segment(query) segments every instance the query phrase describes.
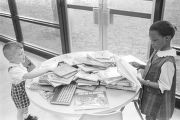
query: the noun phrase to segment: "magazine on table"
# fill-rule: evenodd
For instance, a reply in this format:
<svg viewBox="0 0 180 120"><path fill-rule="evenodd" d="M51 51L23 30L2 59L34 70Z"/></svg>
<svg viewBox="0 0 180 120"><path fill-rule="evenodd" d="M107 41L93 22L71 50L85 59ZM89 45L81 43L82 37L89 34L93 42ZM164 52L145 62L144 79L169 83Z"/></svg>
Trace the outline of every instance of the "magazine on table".
<svg viewBox="0 0 180 120"><path fill-rule="evenodd" d="M97 85L79 85L78 84L77 89L79 89L87 91L95 91L97 87Z"/></svg>
<svg viewBox="0 0 180 120"><path fill-rule="evenodd" d="M108 100L106 94L106 92L104 91L96 91L92 92L80 92L75 94L75 101L74 99L75 110L93 109L104 108L108 107L109 105Z"/></svg>

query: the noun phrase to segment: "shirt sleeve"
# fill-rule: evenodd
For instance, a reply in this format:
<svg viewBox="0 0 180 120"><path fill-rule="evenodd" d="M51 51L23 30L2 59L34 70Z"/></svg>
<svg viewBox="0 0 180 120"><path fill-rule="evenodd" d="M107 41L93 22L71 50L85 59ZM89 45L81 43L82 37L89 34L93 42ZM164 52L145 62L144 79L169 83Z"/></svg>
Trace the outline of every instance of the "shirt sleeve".
<svg viewBox="0 0 180 120"><path fill-rule="evenodd" d="M175 70L174 66L172 62L166 62L162 65L161 70L161 72L158 83L159 84L159 88L160 88L162 94L164 91L165 90L170 90L172 85L173 78Z"/></svg>
<svg viewBox="0 0 180 120"><path fill-rule="evenodd" d="M19 83L22 81L23 81L23 77L25 73L26 75L27 71L25 71L18 67L14 67L10 69L9 73L11 80L12 78L12 83L18 84Z"/></svg>

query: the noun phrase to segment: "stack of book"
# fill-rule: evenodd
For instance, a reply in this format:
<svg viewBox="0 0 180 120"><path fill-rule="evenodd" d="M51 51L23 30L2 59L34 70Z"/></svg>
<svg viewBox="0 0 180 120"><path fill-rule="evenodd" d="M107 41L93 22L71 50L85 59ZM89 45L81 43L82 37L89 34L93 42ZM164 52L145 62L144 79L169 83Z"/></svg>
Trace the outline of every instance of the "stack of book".
<svg viewBox="0 0 180 120"><path fill-rule="evenodd" d="M76 75L76 83L78 84L78 88L86 90L91 91L95 90L96 86L100 85L100 79L97 73L102 70L102 71L107 69L113 65L114 63L111 59L112 57L103 53L104 56L102 56L102 53L97 52L97 54L87 54L87 56L85 57L81 57L74 59L75 63L80 70Z"/></svg>
<svg viewBox="0 0 180 120"><path fill-rule="evenodd" d="M59 66L52 72L47 73L39 77L39 84L44 85L53 85L51 86L55 87L66 84L70 84L73 79L74 81L75 74L77 73L77 69L63 62L61 62L57 65Z"/></svg>
<svg viewBox="0 0 180 120"><path fill-rule="evenodd" d="M89 74L91 73L82 72L84 71L80 71L75 75L76 77L76 83L79 85L99 85L99 80L98 82L99 78L98 75L93 73Z"/></svg>
<svg viewBox="0 0 180 120"><path fill-rule="evenodd" d="M77 65L82 71L87 72L92 72L101 70L105 70L109 67L112 66L112 63L107 63L99 61L95 59L88 55L87 56L87 57L76 58L75 60L75 64L77 64Z"/></svg>
<svg viewBox="0 0 180 120"><path fill-rule="evenodd" d="M116 81L122 78L121 73L120 75L117 71L117 67L109 67L108 69L104 70L102 70L97 73L101 81L103 81L108 84L114 81Z"/></svg>
<svg viewBox="0 0 180 120"><path fill-rule="evenodd" d="M112 67L108 68L109 69L103 71L99 71L98 74L100 78L100 82L101 80L100 84L106 86L108 88L115 89L128 90L135 91L135 90L134 86L132 82L128 80L124 77L117 71L117 67Z"/></svg>
<svg viewBox="0 0 180 120"><path fill-rule="evenodd" d="M95 55L89 54L88 53L87 58L90 60L95 61L103 64L107 67L114 66L115 64L114 57L112 55L110 56L111 55L107 56L102 56L98 54L93 54Z"/></svg>

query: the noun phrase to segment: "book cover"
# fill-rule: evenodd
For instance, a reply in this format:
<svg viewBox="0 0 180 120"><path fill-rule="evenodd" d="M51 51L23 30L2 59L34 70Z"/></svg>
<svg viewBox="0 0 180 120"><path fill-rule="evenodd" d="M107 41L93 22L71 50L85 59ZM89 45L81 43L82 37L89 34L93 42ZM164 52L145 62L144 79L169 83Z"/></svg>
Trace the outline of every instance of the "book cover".
<svg viewBox="0 0 180 120"><path fill-rule="evenodd" d="M91 109L105 108L109 106L108 99L107 100L106 92L104 91L96 91L92 92L80 92L75 94L75 98L74 102L75 108L76 110Z"/></svg>
<svg viewBox="0 0 180 120"><path fill-rule="evenodd" d="M32 90L40 90L53 92L54 89L55 88L49 85L40 85L37 83L33 83L29 85L28 88Z"/></svg>
<svg viewBox="0 0 180 120"><path fill-rule="evenodd" d="M96 82L99 80L99 76L98 75L94 73L91 74L81 71L79 72L75 75L77 78L78 78L91 81Z"/></svg>
<svg viewBox="0 0 180 120"><path fill-rule="evenodd" d="M58 64L58 66L53 72L57 75L61 77L62 77L69 74L77 71L77 69L65 63L62 62Z"/></svg>
<svg viewBox="0 0 180 120"><path fill-rule="evenodd" d="M85 72L90 72L102 70L100 69L89 66L87 66L83 64L79 65L77 65L79 68Z"/></svg>
<svg viewBox="0 0 180 120"><path fill-rule="evenodd" d="M125 90L132 91L136 91L137 90L137 86L131 86L117 85L112 85L108 84L110 85L106 85L106 88L120 90Z"/></svg>
<svg viewBox="0 0 180 120"><path fill-rule="evenodd" d="M89 91L95 91L97 87L96 85L78 85L77 88L78 89Z"/></svg>
<svg viewBox="0 0 180 120"><path fill-rule="evenodd" d="M93 81L79 78L76 80L76 83L79 85L99 85L99 82L97 81Z"/></svg>

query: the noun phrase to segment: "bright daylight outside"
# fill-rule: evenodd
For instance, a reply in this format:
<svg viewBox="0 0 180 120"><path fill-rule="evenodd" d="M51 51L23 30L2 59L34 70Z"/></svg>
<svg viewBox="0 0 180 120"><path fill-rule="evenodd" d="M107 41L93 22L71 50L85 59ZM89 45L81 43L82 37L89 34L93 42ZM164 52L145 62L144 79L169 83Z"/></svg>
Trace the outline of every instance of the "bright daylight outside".
<svg viewBox="0 0 180 120"><path fill-rule="evenodd" d="M164 95L159 82L148 79L143 81L144 77L137 78L137 68L127 63L132 60L136 60L144 65L148 60L151 46L150 45L149 29L153 22L153 16L157 11L156 19L160 19L161 14L160 7L154 12L154 8L162 2L164 6L162 16L162 20L166 20L173 24L177 28L176 33L171 42L171 46L177 50L176 65L176 95L176 99L180 104L180 58L179 54L180 46L180 0L11 0L0 0L0 48L3 48L4 42L10 40L16 41L17 38L22 35L22 39L17 42L25 42L24 47L30 58L36 62L37 66L46 67L53 64L56 68L52 70L44 73L36 79L36 83L27 85L24 88L33 104L29 111L38 116L41 120L57 120L58 117L64 120L75 120L76 117L82 118L78 120L86 120L86 117L78 116L83 114L100 113L104 110L110 111L114 114L114 110L118 108L119 106L123 108L123 117L117 120L144 120L142 119L155 116L141 116L142 108L139 108L136 98L139 95L140 87L144 85L142 89L149 94L145 97L149 98L150 92L156 95ZM16 108L11 98L12 93L10 88L8 71L5 67L5 56L0 57L0 78L2 75L0 90L0 120L10 120L16 117ZM180 109L176 107L171 120L180 120ZM59 95L63 96L68 95L68 99L60 98ZM122 116L119 109L115 116ZM166 89L169 82L166 83L161 81ZM154 67L149 67L146 77L150 74L149 71ZM150 77L156 76L155 69ZM153 102L149 100L143 107ZM117 59L116 55L125 59ZM23 120L31 120L23 116ZM60 99L63 105L58 103ZM102 54L107 55L105 59ZM163 100L158 99L158 103ZM165 80L170 78L166 76ZM70 52L72 54L64 54ZM0 52L2 56L4 52ZM158 66L162 73L162 69ZM40 90L35 92L32 90ZM78 92L82 90L86 92ZM129 61L122 61L128 59ZM27 65L34 65L30 63ZM70 92L66 93L68 89ZM65 93L59 91L66 91ZM53 57L53 59L47 59ZM168 103L174 103L172 101ZM17 14L14 16L10 15Z"/></svg>

